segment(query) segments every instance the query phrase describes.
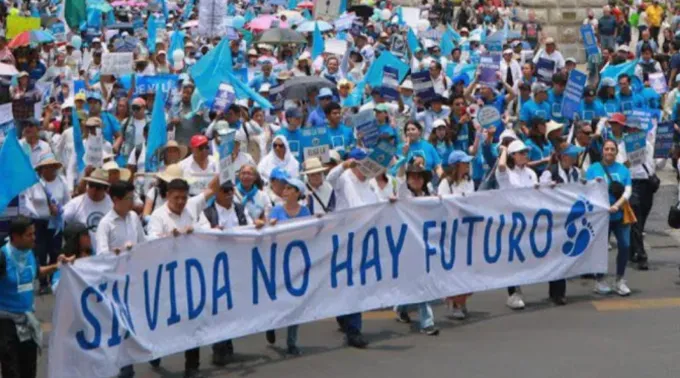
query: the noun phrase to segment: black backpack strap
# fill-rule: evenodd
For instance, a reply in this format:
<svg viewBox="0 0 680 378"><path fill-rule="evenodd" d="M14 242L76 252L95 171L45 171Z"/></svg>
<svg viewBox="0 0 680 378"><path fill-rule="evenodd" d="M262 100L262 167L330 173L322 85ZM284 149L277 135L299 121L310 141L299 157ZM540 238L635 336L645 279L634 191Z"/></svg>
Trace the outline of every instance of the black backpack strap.
<svg viewBox="0 0 680 378"><path fill-rule="evenodd" d="M239 225L243 226L247 225L247 218L245 214L244 207L240 204L234 202L233 204L237 217L239 224Z"/></svg>
<svg viewBox="0 0 680 378"><path fill-rule="evenodd" d="M558 164L553 164L549 166L549 170L551 174L551 178L553 182L558 183L562 183L563 181L559 174L559 168Z"/></svg>
<svg viewBox="0 0 680 378"><path fill-rule="evenodd" d="M5 256L4 252L0 251L0 279L4 278L6 276L7 266L6 256Z"/></svg>

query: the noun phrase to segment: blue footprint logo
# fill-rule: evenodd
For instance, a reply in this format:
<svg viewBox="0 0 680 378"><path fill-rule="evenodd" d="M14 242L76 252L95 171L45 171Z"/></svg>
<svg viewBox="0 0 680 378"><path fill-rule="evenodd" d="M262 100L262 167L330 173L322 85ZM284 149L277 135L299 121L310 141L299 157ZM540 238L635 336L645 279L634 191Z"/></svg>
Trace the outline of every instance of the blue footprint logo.
<svg viewBox="0 0 680 378"><path fill-rule="evenodd" d="M568 239L562 247L562 252L566 255L572 257L576 257L582 254L587 248L591 240L595 235L591 224L587 219L587 214L593 211L593 205L585 199L583 197L574 203L567 217L565 225L566 232Z"/></svg>

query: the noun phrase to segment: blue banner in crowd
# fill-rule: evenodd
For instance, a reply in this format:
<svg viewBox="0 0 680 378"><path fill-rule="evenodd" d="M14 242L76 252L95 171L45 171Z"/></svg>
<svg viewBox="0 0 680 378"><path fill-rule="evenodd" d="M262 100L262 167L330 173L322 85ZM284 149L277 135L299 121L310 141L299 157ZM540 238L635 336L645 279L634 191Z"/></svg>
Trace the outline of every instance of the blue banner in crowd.
<svg viewBox="0 0 680 378"><path fill-rule="evenodd" d="M631 111L625 111L623 115L626 115L626 126L627 126L639 129L639 130L648 131L653 127L653 123L656 117L654 113L649 111L643 110L633 110Z"/></svg>
<svg viewBox="0 0 680 378"><path fill-rule="evenodd" d="M377 144L379 135L379 127L378 127L373 109L367 109L352 116L352 125L356 131L359 137L360 135L363 146L367 148L372 148Z"/></svg>
<svg viewBox="0 0 680 378"><path fill-rule="evenodd" d="M674 121L669 121L667 122L663 122L658 125L656 131L656 136L654 148L654 158L669 158L673 146L674 128Z"/></svg>
<svg viewBox="0 0 680 378"><path fill-rule="evenodd" d="M215 111L221 111L225 113L229 107L235 100L235 92L232 86L226 83L223 83L219 86L217 94L213 102L212 109Z"/></svg>
<svg viewBox="0 0 680 378"><path fill-rule="evenodd" d="M587 58L590 58L591 56L600 54L600 51L598 47L597 42L593 28L590 24L585 24L580 27L580 30L585 50Z"/></svg>
<svg viewBox="0 0 680 378"><path fill-rule="evenodd" d="M385 66L387 67L383 67L383 75L382 90L382 94L385 99L389 101L396 101L399 95L398 90L399 83L398 78L398 72L396 68L389 67Z"/></svg>
<svg viewBox="0 0 680 378"><path fill-rule="evenodd" d="M322 127L304 128L299 131L301 131L300 144L303 154L304 160L313 157L318 157L324 162L328 162L330 159L329 153L331 145L330 136L327 127Z"/></svg>
<svg viewBox="0 0 680 378"><path fill-rule="evenodd" d="M80 93L86 93L86 88L85 81L83 80L74 80L73 83L74 84L73 89L74 95Z"/></svg>
<svg viewBox="0 0 680 378"><path fill-rule="evenodd" d="M552 77L554 73L555 67L555 61L549 59L543 58L539 58L539 59L536 65L536 69L538 80L543 83L550 86L552 85Z"/></svg>
<svg viewBox="0 0 680 378"><path fill-rule="evenodd" d="M562 116L568 119L573 119L574 114L578 112L584 89L587 79L587 74L577 70L572 70L569 75L562 102L561 107Z"/></svg>
<svg viewBox="0 0 680 378"><path fill-rule="evenodd" d="M135 94L137 96L153 92L157 92L161 91L165 93L169 92L176 84L178 80L178 75L170 74L159 74L161 75L147 76L136 76Z"/></svg>
<svg viewBox="0 0 680 378"><path fill-rule="evenodd" d="M413 86L415 93L421 100L426 101L430 100L435 97L436 94L433 87L433 83L430 74L429 70L425 70L417 73L412 73L411 77Z"/></svg>

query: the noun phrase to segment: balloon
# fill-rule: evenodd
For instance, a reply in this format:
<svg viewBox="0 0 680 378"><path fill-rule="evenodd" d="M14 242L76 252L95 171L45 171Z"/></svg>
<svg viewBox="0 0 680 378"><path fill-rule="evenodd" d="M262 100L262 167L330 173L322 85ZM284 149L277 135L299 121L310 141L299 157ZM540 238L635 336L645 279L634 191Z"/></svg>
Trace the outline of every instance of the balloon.
<svg viewBox="0 0 680 378"><path fill-rule="evenodd" d="M430 28L430 23L428 20L424 19L420 19L417 23L417 30L420 32L424 32Z"/></svg>
<svg viewBox="0 0 680 378"><path fill-rule="evenodd" d="M184 67L184 61L182 60L175 60L175 62L173 64L173 69L177 71L181 71Z"/></svg>
<svg viewBox="0 0 680 378"><path fill-rule="evenodd" d="M79 50L82 46L82 39L80 36L74 35L71 39L71 43L74 48L74 49Z"/></svg>
<svg viewBox="0 0 680 378"><path fill-rule="evenodd" d="M391 11L388 9L382 9L380 12L380 16L382 20L389 20L391 16Z"/></svg>
<svg viewBox="0 0 680 378"><path fill-rule="evenodd" d="M185 56L184 52L180 49L177 49L172 52L173 63L174 61L175 63L175 64L184 60Z"/></svg>
<svg viewBox="0 0 680 378"><path fill-rule="evenodd" d="M245 20L243 16L235 16L232 20L232 27L236 29L242 29L245 24Z"/></svg>

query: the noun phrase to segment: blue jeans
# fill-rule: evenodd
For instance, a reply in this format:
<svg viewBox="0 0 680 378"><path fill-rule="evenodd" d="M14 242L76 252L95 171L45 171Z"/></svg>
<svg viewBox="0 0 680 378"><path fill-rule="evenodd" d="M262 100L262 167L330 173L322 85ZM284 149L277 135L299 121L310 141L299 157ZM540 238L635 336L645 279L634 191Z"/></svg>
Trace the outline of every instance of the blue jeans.
<svg viewBox="0 0 680 378"><path fill-rule="evenodd" d="M419 321L421 329L424 329L428 327L434 326L434 317L432 308L428 302L423 302L418 304L408 305L400 305L394 307L394 311L397 312L408 311L408 308L412 306L418 306L419 317Z"/></svg>
<svg viewBox="0 0 680 378"><path fill-rule="evenodd" d="M614 35L600 35L601 48L603 49L610 48L614 49L616 46L616 40Z"/></svg>
<svg viewBox="0 0 680 378"><path fill-rule="evenodd" d="M343 315L336 318L345 333L353 335L361 333L362 325L362 313L352 313L354 314Z"/></svg>
<svg viewBox="0 0 680 378"><path fill-rule="evenodd" d="M616 261L616 273L618 279L624 276L629 254L630 246L630 239L631 229L630 225L626 225L622 224L622 221L610 221L609 226L609 237L613 233L616 238L618 251Z"/></svg>

